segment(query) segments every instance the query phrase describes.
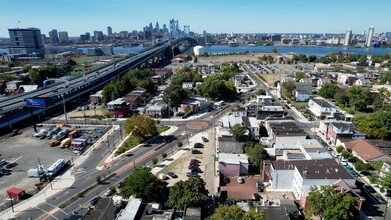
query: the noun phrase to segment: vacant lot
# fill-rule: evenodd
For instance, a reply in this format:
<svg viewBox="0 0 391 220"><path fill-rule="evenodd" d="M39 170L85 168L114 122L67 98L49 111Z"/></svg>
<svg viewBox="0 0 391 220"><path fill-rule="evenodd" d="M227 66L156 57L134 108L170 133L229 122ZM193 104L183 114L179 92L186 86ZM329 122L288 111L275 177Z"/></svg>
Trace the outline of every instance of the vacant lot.
<svg viewBox="0 0 391 220"><path fill-rule="evenodd" d="M279 81L286 75L284 74L257 74L260 76L265 80L267 84L273 87L274 87L274 82Z"/></svg>

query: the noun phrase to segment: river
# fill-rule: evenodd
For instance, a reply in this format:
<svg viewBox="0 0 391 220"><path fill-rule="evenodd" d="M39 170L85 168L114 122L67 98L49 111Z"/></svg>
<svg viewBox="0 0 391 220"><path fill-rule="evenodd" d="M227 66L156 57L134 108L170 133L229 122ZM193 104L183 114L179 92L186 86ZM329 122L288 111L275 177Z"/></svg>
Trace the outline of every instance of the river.
<svg viewBox="0 0 391 220"><path fill-rule="evenodd" d="M369 55L378 54L386 54L391 53L391 48L357 48L349 47L351 48L341 47L330 47L308 46L245 46L231 47L227 45L212 45L210 46L205 46L204 48L206 53L213 54L225 54L229 53L252 52L270 52L274 49L276 49L282 54L293 52L293 53L309 55L323 56L328 54L330 52L336 52L334 53L342 52L346 53L346 52L358 54L365 54ZM140 46L134 47L113 47L113 52L122 54L127 53L137 53L147 48ZM0 47L0 53L8 52L8 50ZM79 48L86 54L87 48Z"/></svg>

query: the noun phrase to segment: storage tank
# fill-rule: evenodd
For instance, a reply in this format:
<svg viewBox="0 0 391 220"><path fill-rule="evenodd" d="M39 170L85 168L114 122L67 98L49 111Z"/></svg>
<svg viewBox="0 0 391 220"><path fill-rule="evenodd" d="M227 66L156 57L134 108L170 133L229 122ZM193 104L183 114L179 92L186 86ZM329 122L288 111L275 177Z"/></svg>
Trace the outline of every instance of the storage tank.
<svg viewBox="0 0 391 220"><path fill-rule="evenodd" d="M205 47L201 46L197 45L199 46L195 46L193 50L195 55L196 56L201 56L205 54L204 48Z"/></svg>

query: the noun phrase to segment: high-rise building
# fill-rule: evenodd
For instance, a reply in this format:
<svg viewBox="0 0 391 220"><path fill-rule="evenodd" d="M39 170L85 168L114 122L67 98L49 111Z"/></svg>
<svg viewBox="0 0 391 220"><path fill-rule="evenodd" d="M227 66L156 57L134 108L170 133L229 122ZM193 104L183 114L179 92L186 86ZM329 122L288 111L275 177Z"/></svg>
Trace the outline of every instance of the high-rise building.
<svg viewBox="0 0 391 220"><path fill-rule="evenodd" d="M153 28L152 22L150 22L149 27L150 30L154 29Z"/></svg>
<svg viewBox="0 0 391 220"><path fill-rule="evenodd" d="M104 37L103 36L103 32L101 31L94 31L94 36L95 42L98 42L103 41Z"/></svg>
<svg viewBox="0 0 391 220"><path fill-rule="evenodd" d="M68 32L66 31L60 31L59 33L58 31L59 38L59 42L63 44L64 43L68 43L69 41Z"/></svg>
<svg viewBox="0 0 391 220"><path fill-rule="evenodd" d="M80 40L84 42L86 42L90 41L90 34L91 33L87 32L84 34L80 35Z"/></svg>
<svg viewBox="0 0 391 220"><path fill-rule="evenodd" d="M22 29L16 28L14 29L8 29L10 37L11 42L11 46L9 49L10 54L23 54L27 55L30 54L34 54L39 56L43 56L45 52L44 48L44 44L42 40L42 36L40 30L41 29L33 28L28 28Z"/></svg>
<svg viewBox="0 0 391 220"><path fill-rule="evenodd" d="M107 36L110 37L112 36L112 28L113 27L109 26L107 28Z"/></svg>
<svg viewBox="0 0 391 220"><path fill-rule="evenodd" d="M160 29L159 24L160 23L156 22L155 29L158 30Z"/></svg>
<svg viewBox="0 0 391 220"><path fill-rule="evenodd" d="M368 33L365 44L367 48L368 47L371 47L373 35L374 35L374 26L370 26L368 30Z"/></svg>
<svg viewBox="0 0 391 220"><path fill-rule="evenodd" d="M345 46L349 46L351 41L352 35L352 31L350 28L346 31L344 43L343 45Z"/></svg>
<svg viewBox="0 0 391 220"><path fill-rule="evenodd" d="M164 23L162 28L163 32L163 33L167 33L168 31L166 23L165 25Z"/></svg>
<svg viewBox="0 0 391 220"><path fill-rule="evenodd" d="M56 29L53 29L53 30L49 32L49 37L51 45L52 44L57 44L59 43L59 39L58 34Z"/></svg>

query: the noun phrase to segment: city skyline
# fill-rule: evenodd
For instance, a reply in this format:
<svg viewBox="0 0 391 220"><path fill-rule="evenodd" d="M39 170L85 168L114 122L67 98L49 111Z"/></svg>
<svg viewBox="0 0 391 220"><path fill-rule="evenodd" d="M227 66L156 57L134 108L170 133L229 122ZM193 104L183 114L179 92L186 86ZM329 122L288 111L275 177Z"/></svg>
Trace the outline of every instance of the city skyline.
<svg viewBox="0 0 391 220"><path fill-rule="evenodd" d="M41 29L41 33L47 35L53 29L60 31L67 31L70 37L78 36L86 32L102 31L106 34L107 26L111 26L113 32L140 30L150 23L169 24L169 20L173 18L179 21L179 26L182 31L185 24L189 25L192 32L201 33L205 30L209 33L336 33L345 33L349 27L355 35L368 30L371 25L375 26L375 33L387 32L391 31L385 21L391 20L391 16L386 10L391 7L391 2L382 0L375 4L369 4L365 1L359 0L353 4L349 1L339 1L333 0L326 2L316 2L305 0L293 1L283 0L278 2L263 2L252 0L245 4L234 1L214 2L202 0L190 3L174 0L166 2L161 2L154 0L150 0L134 3L123 0L118 0L111 2L86 0L82 1L68 0L49 1L43 0L38 3L24 0L2 2L2 13L0 13L0 19L7 22L0 22L0 37L9 37L8 28L18 28L35 27Z"/></svg>

